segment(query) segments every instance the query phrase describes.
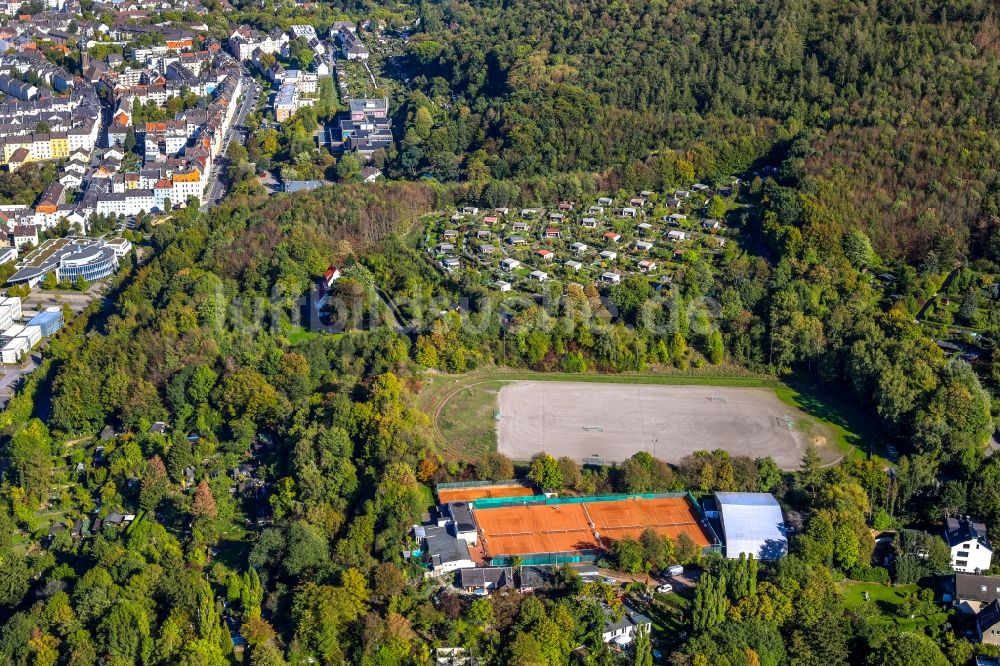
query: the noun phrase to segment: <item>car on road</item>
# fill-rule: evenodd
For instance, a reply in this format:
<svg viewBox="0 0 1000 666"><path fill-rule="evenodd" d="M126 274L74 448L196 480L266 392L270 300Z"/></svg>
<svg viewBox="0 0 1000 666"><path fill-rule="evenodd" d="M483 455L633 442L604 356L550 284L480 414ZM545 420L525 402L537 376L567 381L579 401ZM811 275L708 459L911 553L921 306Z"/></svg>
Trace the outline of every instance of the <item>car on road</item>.
<svg viewBox="0 0 1000 666"><path fill-rule="evenodd" d="M668 583L663 583L656 588L656 592L666 594L664 593L669 593L673 591L673 586Z"/></svg>

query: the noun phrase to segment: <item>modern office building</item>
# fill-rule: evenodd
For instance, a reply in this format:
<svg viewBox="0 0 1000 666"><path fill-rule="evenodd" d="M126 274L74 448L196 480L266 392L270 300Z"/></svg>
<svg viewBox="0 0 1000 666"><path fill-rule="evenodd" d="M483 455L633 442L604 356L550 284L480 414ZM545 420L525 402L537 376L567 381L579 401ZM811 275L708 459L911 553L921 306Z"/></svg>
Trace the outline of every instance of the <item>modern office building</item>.
<svg viewBox="0 0 1000 666"><path fill-rule="evenodd" d="M80 237L69 237L45 241L42 245L15 264L17 271L8 278L8 284L27 284L33 287L42 281L48 274L53 273L58 281L75 281L79 276L90 282L101 280L113 274L119 267L119 257L115 246L103 240Z"/></svg>
<svg viewBox="0 0 1000 666"><path fill-rule="evenodd" d="M41 332L42 337L47 337L52 335L58 331L64 325L64 316L60 307L51 307L33 317L29 320L27 325L39 328Z"/></svg>

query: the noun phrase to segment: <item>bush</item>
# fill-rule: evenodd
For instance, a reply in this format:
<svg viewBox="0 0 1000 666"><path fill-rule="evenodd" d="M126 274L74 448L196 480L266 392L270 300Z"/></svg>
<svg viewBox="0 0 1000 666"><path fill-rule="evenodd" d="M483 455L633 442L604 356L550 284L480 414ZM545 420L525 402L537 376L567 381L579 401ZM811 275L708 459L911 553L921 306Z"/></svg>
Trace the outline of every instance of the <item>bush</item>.
<svg viewBox="0 0 1000 666"><path fill-rule="evenodd" d="M587 367L586 361L581 353L577 351L566 353L562 358L560 363L562 371L574 373L586 371Z"/></svg>
<svg viewBox="0 0 1000 666"><path fill-rule="evenodd" d="M873 518L872 525L875 530L886 530L890 528L893 522L891 517L885 509L880 508L876 512Z"/></svg>
<svg viewBox="0 0 1000 666"><path fill-rule="evenodd" d="M850 577L855 580L864 582L888 584L890 579L888 570L882 567L872 566L857 566L849 572Z"/></svg>

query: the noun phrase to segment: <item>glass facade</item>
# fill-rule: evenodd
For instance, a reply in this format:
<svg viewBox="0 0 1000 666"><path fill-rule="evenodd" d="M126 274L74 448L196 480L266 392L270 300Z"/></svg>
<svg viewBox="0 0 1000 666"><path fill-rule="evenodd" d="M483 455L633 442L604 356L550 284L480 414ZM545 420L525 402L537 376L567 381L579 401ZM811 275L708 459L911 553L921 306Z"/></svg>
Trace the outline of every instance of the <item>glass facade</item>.
<svg viewBox="0 0 1000 666"><path fill-rule="evenodd" d="M64 280L73 281L80 275L88 282L98 281L111 275L118 269L118 260L113 251L108 249L101 251L91 262L64 264L58 268L58 277L60 281Z"/></svg>
<svg viewBox="0 0 1000 666"><path fill-rule="evenodd" d="M118 254L124 255L132 248L127 242L117 238L109 244L103 240L77 237L68 237L48 240L15 264L17 269L7 280L8 284L26 284L33 286L39 283L48 275L54 273L59 281L75 281L79 276L90 282L102 280L113 274L119 267Z"/></svg>

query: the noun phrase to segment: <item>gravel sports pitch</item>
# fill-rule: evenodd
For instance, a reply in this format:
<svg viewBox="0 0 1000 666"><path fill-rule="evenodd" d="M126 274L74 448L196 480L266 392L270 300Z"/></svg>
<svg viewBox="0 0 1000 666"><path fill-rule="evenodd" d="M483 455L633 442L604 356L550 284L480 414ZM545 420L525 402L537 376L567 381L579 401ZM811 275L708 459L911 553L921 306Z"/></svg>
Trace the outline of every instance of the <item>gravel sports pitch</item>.
<svg viewBox="0 0 1000 666"><path fill-rule="evenodd" d="M542 450L556 457L567 456L579 462L593 457L619 463L642 449L672 464L696 450L724 449L730 453L758 457L770 455L783 469L797 469L811 435L799 427L805 414L781 401L770 388L591 383L544 381L519 381L504 386L498 395L497 438L499 452L515 460L527 460Z"/></svg>

